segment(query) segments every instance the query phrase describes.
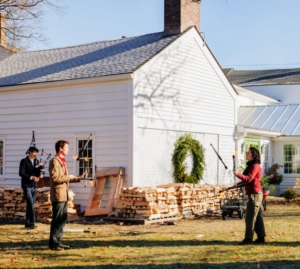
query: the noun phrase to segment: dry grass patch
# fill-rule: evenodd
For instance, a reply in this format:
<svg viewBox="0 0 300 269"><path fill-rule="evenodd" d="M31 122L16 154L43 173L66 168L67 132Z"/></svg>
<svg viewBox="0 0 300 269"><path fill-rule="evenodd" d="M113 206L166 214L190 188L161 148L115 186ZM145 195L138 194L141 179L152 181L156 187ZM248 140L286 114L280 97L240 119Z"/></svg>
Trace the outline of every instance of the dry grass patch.
<svg viewBox="0 0 300 269"><path fill-rule="evenodd" d="M68 224L66 228L74 229L81 228L90 231L85 233L64 233L64 243L72 246L71 250L65 250L61 252L50 251L47 246L49 233L49 225L43 224L38 224L38 230L25 230L22 225L0 225L0 268L113 268L129 269L140 268L144 269L155 268L193 269L201 268L300 268L299 252L300 248L300 237L299 222L300 208L298 204L273 203L267 205L267 210L264 214L267 233L267 244L242 246L236 244L243 239L244 229L244 221L236 217L224 221L220 218L204 218L177 221L175 225L154 225L146 226L142 225L120 226L113 224L100 225L91 223L83 225L75 224Z"/></svg>

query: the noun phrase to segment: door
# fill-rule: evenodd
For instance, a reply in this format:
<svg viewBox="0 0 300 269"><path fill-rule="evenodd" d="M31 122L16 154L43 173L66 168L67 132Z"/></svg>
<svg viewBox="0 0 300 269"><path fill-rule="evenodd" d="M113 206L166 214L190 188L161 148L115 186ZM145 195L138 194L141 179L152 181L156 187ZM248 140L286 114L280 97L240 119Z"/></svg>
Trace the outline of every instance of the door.
<svg viewBox="0 0 300 269"><path fill-rule="evenodd" d="M260 141L259 139L251 138L245 138L244 143L245 141L244 150L244 154L246 154L246 152L250 149L248 148L253 147L255 148L260 152L261 147L260 146Z"/></svg>

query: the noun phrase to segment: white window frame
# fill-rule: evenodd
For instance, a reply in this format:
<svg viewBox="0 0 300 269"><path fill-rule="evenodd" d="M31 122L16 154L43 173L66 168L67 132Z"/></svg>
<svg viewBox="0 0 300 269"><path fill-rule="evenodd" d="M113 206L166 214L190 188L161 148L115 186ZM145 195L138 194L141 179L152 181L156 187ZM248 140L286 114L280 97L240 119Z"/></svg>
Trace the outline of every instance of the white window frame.
<svg viewBox="0 0 300 269"><path fill-rule="evenodd" d="M285 143L283 146L283 159L284 157L283 164L283 173L286 175L298 175L300 174L300 170L298 174L297 172L295 173L285 173L285 162L286 164L285 157L285 146L290 145L294 146L292 147L297 147L297 148L299 152L296 154L300 155L300 143ZM299 167L300 167L300 157L299 155L299 160L295 162L288 162L294 164L295 163L297 166L297 162Z"/></svg>
<svg viewBox="0 0 300 269"><path fill-rule="evenodd" d="M74 137L74 141L75 149L74 147L75 155L78 156L79 152L78 145L78 141L81 140L87 140L90 134L91 133L81 133L79 134L75 134ZM92 168L92 177L94 177L95 173L95 136L93 133L92 136L90 140L92 141L92 156L93 164L91 168ZM79 175L79 161L74 160L75 163L74 164L75 175ZM81 157L80 155L79 157Z"/></svg>
<svg viewBox="0 0 300 269"><path fill-rule="evenodd" d="M5 171L5 138L0 136L0 141L2 141L3 145L2 151L3 150L2 162L3 166L2 169L2 174L0 174L0 179L1 181L6 179L4 179Z"/></svg>
<svg viewBox="0 0 300 269"><path fill-rule="evenodd" d="M270 143L263 143L262 148L263 150L262 155L264 155L263 170L263 176L268 168L269 170L270 164Z"/></svg>

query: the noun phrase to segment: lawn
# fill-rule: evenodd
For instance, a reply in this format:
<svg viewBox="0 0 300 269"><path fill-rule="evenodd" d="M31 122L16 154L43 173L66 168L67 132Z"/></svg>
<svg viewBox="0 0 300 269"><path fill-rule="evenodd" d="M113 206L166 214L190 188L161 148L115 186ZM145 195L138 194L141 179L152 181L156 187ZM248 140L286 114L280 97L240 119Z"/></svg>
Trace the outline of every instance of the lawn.
<svg viewBox="0 0 300 269"><path fill-rule="evenodd" d="M156 268L192 269L197 268L300 268L300 227L299 223L300 207L298 201L288 205L282 202L276 203L270 200L264 213L267 236L265 245L237 245L243 239L244 229L244 221L236 217L223 220L219 217L210 217L179 220L173 225L120 225L109 223L103 224L88 222L84 224L66 224L67 229L84 229L85 232L72 232L64 233L63 243L71 245L71 249L60 252L50 251L47 246L49 234L49 224L38 223L38 230L25 230L21 224L0 224L0 268L110 268L114 269L137 268L145 269Z"/></svg>

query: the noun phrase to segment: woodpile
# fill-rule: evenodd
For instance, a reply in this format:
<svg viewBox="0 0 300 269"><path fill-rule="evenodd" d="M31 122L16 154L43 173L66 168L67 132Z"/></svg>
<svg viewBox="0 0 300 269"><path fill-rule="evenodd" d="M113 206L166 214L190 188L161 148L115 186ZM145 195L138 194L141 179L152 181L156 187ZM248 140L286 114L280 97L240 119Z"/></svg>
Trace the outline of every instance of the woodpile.
<svg viewBox="0 0 300 269"><path fill-rule="evenodd" d="M122 188L116 208L111 215L121 218L125 218L146 219L150 220L154 219L176 217L190 214L195 215L218 213L221 211L220 204L220 199L226 198L239 197L239 191L235 189L228 190L221 193L219 193L220 190L225 188L225 186L215 186L207 184L174 183L174 184L159 185L155 188L145 187L138 187Z"/></svg>
<svg viewBox="0 0 300 269"><path fill-rule="evenodd" d="M300 188L300 178L296 178L295 182L295 186L292 188Z"/></svg>
<svg viewBox="0 0 300 269"><path fill-rule="evenodd" d="M0 188L0 217L8 219L20 219L25 218L26 204L24 200L23 202L23 190L18 188L17 189L11 188Z"/></svg>
<svg viewBox="0 0 300 269"><path fill-rule="evenodd" d="M175 189L174 188L168 189L153 189L149 187L144 188L138 187L134 187L130 188L123 188L119 196L119 200L117 204L117 208L115 212L117 213L119 217L127 218L150 219L155 219L169 216L173 216L178 214L178 206L175 197L173 197L172 193Z"/></svg>
<svg viewBox="0 0 300 269"><path fill-rule="evenodd" d="M0 218L11 219L25 219L26 213L26 202L24 198L23 191L21 188L12 188L0 187ZM36 220L41 221L50 221L52 216L52 206L50 198L50 188L42 188L37 190L36 202L34 206ZM68 197L69 195L68 206L68 214L73 215L77 215L74 207L73 200L75 195L72 190L69 190Z"/></svg>
<svg viewBox="0 0 300 269"><path fill-rule="evenodd" d="M36 220L41 221L47 221L50 217L51 219L52 211L52 204L50 198L50 192L49 188L41 188L43 189L38 189L36 202L35 205L35 214Z"/></svg>

